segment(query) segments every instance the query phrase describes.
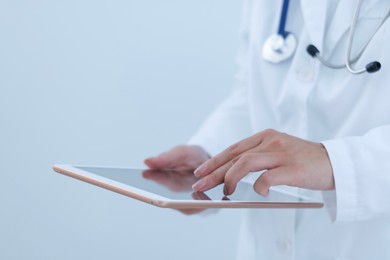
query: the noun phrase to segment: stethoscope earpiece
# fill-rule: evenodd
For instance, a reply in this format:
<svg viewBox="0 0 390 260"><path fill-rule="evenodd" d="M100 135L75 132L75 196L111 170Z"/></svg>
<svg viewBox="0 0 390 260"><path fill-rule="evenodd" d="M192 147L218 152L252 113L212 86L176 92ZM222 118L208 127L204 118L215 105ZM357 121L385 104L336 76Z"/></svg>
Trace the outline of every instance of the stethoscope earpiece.
<svg viewBox="0 0 390 260"><path fill-rule="evenodd" d="M365 69L358 71L360 73L355 73L355 71L351 71L350 64L352 62L345 62L349 64L347 65L342 65L338 66L330 64L330 63L323 58L320 54L320 52L317 47L312 44L311 44L307 46L306 50L308 54L312 57L317 59L325 66L333 69L337 69L346 67L354 74L359 74L364 72L373 73L378 72L381 68L381 63L377 61L374 61L366 65Z"/></svg>
<svg viewBox="0 0 390 260"><path fill-rule="evenodd" d="M308 45L306 50L309 55L314 58L320 53L318 49L318 48L311 44L309 45Z"/></svg>
<svg viewBox="0 0 390 260"><path fill-rule="evenodd" d="M377 61L374 61L366 65L366 71L369 73L373 73L379 71L381 68L381 63Z"/></svg>

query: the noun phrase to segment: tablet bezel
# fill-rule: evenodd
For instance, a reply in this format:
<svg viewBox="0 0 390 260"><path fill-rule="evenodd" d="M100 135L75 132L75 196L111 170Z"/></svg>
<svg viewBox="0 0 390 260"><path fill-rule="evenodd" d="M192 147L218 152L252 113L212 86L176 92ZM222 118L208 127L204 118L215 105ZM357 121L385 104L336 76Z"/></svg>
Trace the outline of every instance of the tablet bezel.
<svg viewBox="0 0 390 260"><path fill-rule="evenodd" d="M298 202L264 202L242 201L226 201L186 200L173 200L154 193L131 186L81 169L76 167L92 167L120 169L146 170L138 167L116 167L110 166L62 165L54 165L53 170L64 175L95 185L100 187L144 202L156 206L163 208L188 209L207 208L323 208L323 202L302 201Z"/></svg>

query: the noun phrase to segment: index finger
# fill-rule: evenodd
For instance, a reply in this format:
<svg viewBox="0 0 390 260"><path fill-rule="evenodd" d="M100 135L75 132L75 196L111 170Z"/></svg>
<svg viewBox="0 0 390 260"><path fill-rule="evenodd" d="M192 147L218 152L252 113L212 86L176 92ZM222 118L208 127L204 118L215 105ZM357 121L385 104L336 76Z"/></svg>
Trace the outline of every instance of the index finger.
<svg viewBox="0 0 390 260"><path fill-rule="evenodd" d="M198 177L206 176L207 175L214 171L218 168L245 152L261 144L263 140L266 131L258 133L247 138L237 143L232 145L220 153L213 157L208 160L201 165L194 171L194 175Z"/></svg>

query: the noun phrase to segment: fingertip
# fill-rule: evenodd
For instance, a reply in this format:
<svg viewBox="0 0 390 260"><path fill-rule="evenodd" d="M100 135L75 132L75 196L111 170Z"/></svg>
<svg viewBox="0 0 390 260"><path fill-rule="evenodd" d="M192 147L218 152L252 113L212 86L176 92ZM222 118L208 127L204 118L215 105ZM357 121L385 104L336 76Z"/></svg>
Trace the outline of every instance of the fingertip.
<svg viewBox="0 0 390 260"><path fill-rule="evenodd" d="M207 166L204 162L203 164L201 164L196 170L195 168L194 174L196 177L200 177L203 176Z"/></svg>
<svg viewBox="0 0 390 260"><path fill-rule="evenodd" d="M198 177L202 177L198 174L197 169L195 169L194 173L193 171L194 176Z"/></svg>
<svg viewBox="0 0 390 260"><path fill-rule="evenodd" d="M192 185L192 189L197 192L203 192L205 189L207 185L207 181L204 179L200 179L199 181Z"/></svg>
<svg viewBox="0 0 390 260"><path fill-rule="evenodd" d="M235 187L230 187L225 183L223 190L224 195L227 196L231 195L235 191Z"/></svg>
<svg viewBox="0 0 390 260"><path fill-rule="evenodd" d="M275 183L274 176L274 174L271 174L271 171L267 171L263 173L260 176L255 182L253 186L255 191L259 194L265 197L268 196L269 192L269 188Z"/></svg>
<svg viewBox="0 0 390 260"><path fill-rule="evenodd" d="M148 158L144 160L144 164L151 168L153 168L153 162L154 158L153 157L149 157L151 158Z"/></svg>
<svg viewBox="0 0 390 260"><path fill-rule="evenodd" d="M261 195L262 196L267 197L269 194L269 189L267 188L260 188L255 186L254 188L255 192Z"/></svg>
<svg viewBox="0 0 390 260"><path fill-rule="evenodd" d="M151 159L152 158L146 158L148 159L144 159L144 163L146 164L150 163Z"/></svg>
<svg viewBox="0 0 390 260"><path fill-rule="evenodd" d="M263 191L259 194L265 197L267 197L269 194L269 189L267 189Z"/></svg>
<svg viewBox="0 0 390 260"><path fill-rule="evenodd" d="M228 194L228 189L226 185L224 185L223 192L226 197Z"/></svg>

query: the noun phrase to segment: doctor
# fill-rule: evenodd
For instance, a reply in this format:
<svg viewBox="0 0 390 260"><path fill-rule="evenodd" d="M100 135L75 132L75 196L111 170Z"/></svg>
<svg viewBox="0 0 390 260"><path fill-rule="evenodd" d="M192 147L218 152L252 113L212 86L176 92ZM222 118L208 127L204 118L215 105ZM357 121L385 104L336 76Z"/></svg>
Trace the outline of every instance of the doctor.
<svg viewBox="0 0 390 260"><path fill-rule="evenodd" d="M178 146L156 157L146 159L145 163L151 168L196 169L195 175L204 177L192 188L202 191L223 183L225 194L234 193L235 184L242 179L253 182L254 188L261 196L266 196L270 186L284 185L298 194L313 198L323 198L326 204L324 210L247 210L241 226L237 259L291 259L304 260L341 259L345 260L390 259L390 53L388 44L390 40L389 0L294 0L288 1L246 0L243 8L242 41L238 59L240 67L236 85L231 94L209 117L187 145ZM251 180L247 173L266 170L258 179Z"/></svg>

